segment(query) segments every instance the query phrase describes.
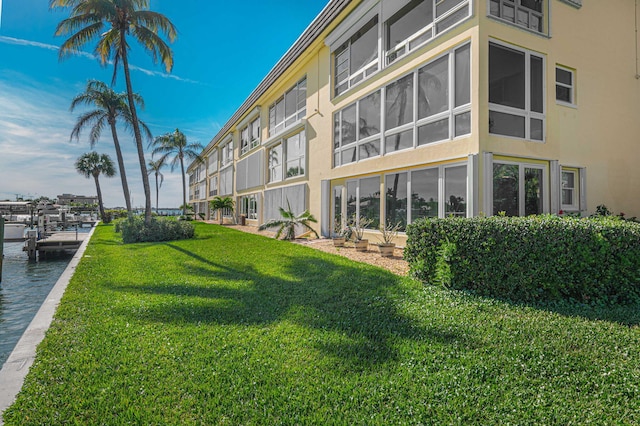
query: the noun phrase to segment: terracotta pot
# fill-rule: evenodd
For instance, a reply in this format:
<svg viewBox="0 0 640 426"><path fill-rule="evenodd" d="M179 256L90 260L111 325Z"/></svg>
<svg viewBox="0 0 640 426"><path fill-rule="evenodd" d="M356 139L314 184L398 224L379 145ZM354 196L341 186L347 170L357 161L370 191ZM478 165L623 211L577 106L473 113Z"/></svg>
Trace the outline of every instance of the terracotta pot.
<svg viewBox="0 0 640 426"><path fill-rule="evenodd" d="M336 247L343 247L345 243L345 238L343 237L337 237L333 238L333 245Z"/></svg>
<svg viewBox="0 0 640 426"><path fill-rule="evenodd" d="M380 243L382 244L378 244L379 249L382 257L392 257L394 253L395 245L395 243Z"/></svg>
<svg viewBox="0 0 640 426"><path fill-rule="evenodd" d="M368 250L368 240L366 239L362 239L364 240L355 241L355 243L354 243L356 251L358 251L363 252Z"/></svg>

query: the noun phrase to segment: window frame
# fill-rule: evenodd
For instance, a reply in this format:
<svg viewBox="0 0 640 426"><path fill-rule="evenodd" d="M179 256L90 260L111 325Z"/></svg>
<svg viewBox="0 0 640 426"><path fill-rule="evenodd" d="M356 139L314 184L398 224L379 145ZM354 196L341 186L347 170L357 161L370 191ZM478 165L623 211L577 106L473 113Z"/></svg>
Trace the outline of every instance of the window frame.
<svg viewBox="0 0 640 426"><path fill-rule="evenodd" d="M301 130L292 132L281 137L269 144L266 157L268 174L267 179L268 184L287 181L288 180L298 179L307 175L307 160L308 156L307 152L308 146L306 135L306 128ZM292 141L297 135L299 143L303 144L302 154L293 159L288 158L287 150L289 141ZM278 147L280 147L281 157L277 166L273 166L271 161L272 157L271 153ZM303 172L288 176L288 164L293 161L297 161L298 169ZM274 169L281 168L281 176L278 180L273 179Z"/></svg>
<svg viewBox="0 0 640 426"><path fill-rule="evenodd" d="M218 185L218 176L216 173L215 175L211 175L209 178L209 197L218 195L218 190L219 192Z"/></svg>
<svg viewBox="0 0 640 426"><path fill-rule="evenodd" d="M231 138L221 144L219 149L220 151L219 157L220 161L220 165L219 170L233 164L234 159L233 146L233 141Z"/></svg>
<svg viewBox="0 0 640 426"><path fill-rule="evenodd" d="M446 3L446 0L412 0L404 6L390 17L384 23L384 62L385 66L389 66L398 60L413 52L449 29L454 27L468 18L472 15L471 0L458 0L458 3L438 15L438 7ZM432 1L432 20L404 40L398 43L391 49L389 40L390 34L389 30L391 21L396 22L414 10L422 3L428 1ZM439 31L439 24L446 22L447 19L466 8L468 13L449 26ZM430 36L423 38L428 32L432 32Z"/></svg>
<svg viewBox="0 0 640 426"><path fill-rule="evenodd" d="M240 156L244 155L248 153L252 150L260 145L261 141L261 133L260 118L259 116L254 119L250 121L244 126L239 130L240 138ZM257 126L257 135L254 134L255 132Z"/></svg>
<svg viewBox="0 0 640 426"><path fill-rule="evenodd" d="M380 28L379 15L375 14L362 25L343 43L331 52L333 77L333 94L336 98L347 91L352 87L363 81L380 70ZM376 28L376 56L370 61L361 66L358 70L352 70L352 60L351 56L352 50L352 45L358 40L366 35L372 28ZM339 79L338 67L348 61L347 70L347 75L343 79ZM347 58L341 62L338 57L345 54ZM361 33L367 26L372 26L363 33ZM344 89L340 90L343 85L347 85Z"/></svg>
<svg viewBox="0 0 640 426"><path fill-rule="evenodd" d="M541 0L542 11L539 12L524 5L522 5L522 0L489 0L487 3L487 15L492 18L509 24L519 28L524 29L538 35L548 35L548 19L546 22L545 19L549 13L549 4L548 0ZM518 12L523 12L527 14L529 25L518 22ZM513 19L508 18L504 16L504 10L508 7L512 7L514 12ZM541 28L537 29L531 25L531 16L537 17ZM499 15L494 14L492 6L496 4L498 5Z"/></svg>
<svg viewBox="0 0 640 426"><path fill-rule="evenodd" d="M436 57L407 73L400 76L383 87L367 94L355 101L336 111L333 118L333 167L339 167L378 157L440 143L444 143L453 140L470 136L472 131L470 123L466 133L456 134L456 119L466 114L471 124L472 98L471 87L471 73L473 56L471 42L467 41L459 45L454 46ZM422 71L443 58L447 58L447 109L427 117L419 118L418 113L418 106L420 94L419 76ZM412 90L412 103L410 109L411 118L409 122L397 125L391 129L387 128L387 95L391 86L406 78L411 78ZM360 105L362 101L379 92L380 114L380 128L377 134L360 138ZM468 103L456 105L456 94L457 84L456 75L458 70L456 66L457 53L468 48L468 71L465 75L468 79ZM445 119L449 121L447 127L448 137L419 145L418 133L419 129L430 124L436 123ZM342 121L343 112L355 107L355 141L349 141L343 144L343 129L337 127ZM388 149L386 143L388 138L411 132L411 146L393 150ZM361 146L374 142L379 139L379 154L361 159L360 150ZM343 154L355 148L355 160L347 162L343 161Z"/></svg>
<svg viewBox="0 0 640 426"><path fill-rule="evenodd" d="M547 81L546 72L546 55L527 49L519 47L493 39L489 39L489 50L494 46L501 49L513 51L524 54L524 109L491 102L491 66L489 63L489 74L488 72L489 86L488 102L489 108L489 134L492 135L526 141L544 143L546 142L546 130L547 126L546 117L546 87ZM495 133L491 131L491 112L520 117L524 118L524 137ZM534 57L541 60L541 66L542 70L541 74L542 80L540 89L542 112L532 111L532 97L531 58ZM532 139L531 120L539 120L542 122L541 139Z"/></svg>
<svg viewBox="0 0 640 426"><path fill-rule="evenodd" d="M259 194L255 193L254 194L242 195L239 200L240 208L240 214L245 215L246 219L251 220L258 220L259 206Z"/></svg>
<svg viewBox="0 0 640 426"><path fill-rule="evenodd" d="M575 94L576 82L576 70L560 65L556 65L555 70L555 80L556 94L555 99L557 104L576 107L576 98ZM571 84L568 84L558 81L558 70L566 72L571 76ZM557 92L558 86L569 90L570 96L570 100L559 99Z"/></svg>
<svg viewBox="0 0 640 426"><path fill-rule="evenodd" d="M562 210L571 211L580 211L580 170L577 168L565 167L561 167L560 180L560 201ZM573 187L569 188L565 188L564 181L564 175L565 173L573 175ZM572 204L564 204L564 195L563 193L565 189L572 191Z"/></svg>
<svg viewBox="0 0 640 426"><path fill-rule="evenodd" d="M270 105L268 110L269 116L269 122L268 133L270 137L280 134L297 125L306 115L307 87L307 76L305 75L292 86L274 102ZM294 90L298 91L296 98L296 107L294 112L287 116L287 96ZM280 106L282 109L282 119L278 120L277 115L277 111ZM302 97L300 93L304 93Z"/></svg>
<svg viewBox="0 0 640 426"><path fill-rule="evenodd" d="M549 182L549 164L499 159L494 159L491 164L491 209L491 215L495 215L495 196L493 187L495 179L494 169L495 165L503 165L518 166L518 217L526 217L526 188L525 169L534 169L542 171L542 181L541 183L542 193L541 197L542 201L542 214L549 214L549 203L550 199ZM532 215L537 213L532 213Z"/></svg>

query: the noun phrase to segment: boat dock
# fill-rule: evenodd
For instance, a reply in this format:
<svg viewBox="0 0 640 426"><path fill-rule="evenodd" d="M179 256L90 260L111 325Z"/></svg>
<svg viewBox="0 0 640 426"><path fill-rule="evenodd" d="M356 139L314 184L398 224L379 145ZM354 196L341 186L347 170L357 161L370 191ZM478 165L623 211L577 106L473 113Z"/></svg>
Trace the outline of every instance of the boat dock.
<svg viewBox="0 0 640 426"><path fill-rule="evenodd" d="M35 260L36 254L41 259L46 257L47 253L66 251L74 251L78 249L89 233L79 233L76 231L62 231L53 233L42 238L37 238L37 232L29 230L27 233L27 239L23 248L28 254L30 259Z"/></svg>

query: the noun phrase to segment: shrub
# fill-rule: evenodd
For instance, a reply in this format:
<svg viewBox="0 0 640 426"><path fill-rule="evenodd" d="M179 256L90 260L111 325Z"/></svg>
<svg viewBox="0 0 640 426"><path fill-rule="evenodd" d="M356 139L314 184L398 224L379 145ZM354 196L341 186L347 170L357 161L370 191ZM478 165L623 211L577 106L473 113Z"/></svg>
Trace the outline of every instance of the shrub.
<svg viewBox="0 0 640 426"><path fill-rule="evenodd" d="M128 218L118 221L115 230L122 234L123 243L149 242L170 241L175 240L188 239L194 237L194 229L193 224L187 221L179 221L169 218L161 218L153 217L150 223L146 224L143 217L137 216L132 216Z"/></svg>
<svg viewBox="0 0 640 426"><path fill-rule="evenodd" d="M607 217L582 218L565 218L549 215L525 217L511 217L422 219L407 227L408 241L404 252L413 276L425 282L443 284L456 289L470 290L478 294L528 302L543 300L572 299L583 302L635 302L640 300L640 224Z"/></svg>

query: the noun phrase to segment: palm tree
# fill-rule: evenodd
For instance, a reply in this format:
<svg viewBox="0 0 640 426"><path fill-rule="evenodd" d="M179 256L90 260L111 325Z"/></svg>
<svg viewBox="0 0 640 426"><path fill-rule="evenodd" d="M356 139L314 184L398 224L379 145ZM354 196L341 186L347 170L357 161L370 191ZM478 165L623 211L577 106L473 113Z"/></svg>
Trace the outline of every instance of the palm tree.
<svg viewBox="0 0 640 426"><path fill-rule="evenodd" d="M149 0L50 0L50 8L64 7L71 8L70 17L61 21L56 28L55 36L72 34L60 47L59 58L63 59L80 51L82 47L95 38L99 38L95 51L104 66L111 60L114 65L113 82L115 82L118 66L121 65L124 73L135 139L145 195L145 222L151 221L151 195L142 139L131 81L129 63L129 52L130 46L126 36L133 37L152 56L154 63L161 61L167 72L171 71L173 64L173 52L158 34L163 33L172 43L178 35L175 26L163 15L149 10ZM104 26L108 26L105 32Z"/></svg>
<svg viewBox="0 0 640 426"><path fill-rule="evenodd" d="M172 156L170 164L172 172L179 162L182 175L183 203L184 207L186 204L186 177L184 165L185 158L190 162L195 161L201 163L205 160L198 154L205 148L199 143L188 143L186 136L177 129L173 132L164 134L156 138L151 145L153 148L152 155L160 154L162 160L166 162ZM183 208L183 214L186 215L186 209Z"/></svg>
<svg viewBox="0 0 640 426"><path fill-rule="evenodd" d="M87 178L93 177L95 182L99 205L99 209L102 221L106 223L109 221L105 213L99 181L99 177L101 174L112 178L116 173L115 166L111 158L106 154L99 154L94 151L82 155L76 160L75 165L76 170L82 175Z"/></svg>
<svg viewBox="0 0 640 426"><path fill-rule="evenodd" d="M73 99L70 108L71 112L80 105L96 107L94 109L86 112L79 116L69 139L79 139L82 128L91 127L89 141L92 148L97 143L106 124L110 127L115 149L127 211L131 213L130 193L127 182L124 161L117 133L116 125L117 119L123 119L126 127L131 129L132 119L128 105L126 93L117 93L101 81L89 80L84 92L79 94ZM139 94L133 94L134 101L143 107L145 103ZM141 126L147 137L151 140L151 133L147 126L141 122Z"/></svg>
<svg viewBox="0 0 640 426"><path fill-rule="evenodd" d="M281 207L279 209L282 219L272 220L260 226L258 230L265 230L274 227L279 227L275 237L277 240L284 232L284 240L295 240L295 233L296 227L301 226L314 233L317 238L319 236L314 229L309 224L309 222L317 223L317 221L313 215L307 210L297 216L292 210L289 202L287 199L287 210Z"/></svg>
<svg viewBox="0 0 640 426"><path fill-rule="evenodd" d="M158 214L158 210L159 190L163 182L164 178L163 174L161 173L161 169L166 166L166 157L162 157L155 161L149 161L148 166L148 173L151 174L153 173L155 175L156 195L156 214ZM160 182L158 182L158 178L160 178Z"/></svg>
<svg viewBox="0 0 640 426"><path fill-rule="evenodd" d="M211 209L219 211L219 217L220 225L224 224L223 223L223 210L228 209L233 210L234 206L234 202L232 198L227 196L227 197L216 196L213 200L210 201L210 205Z"/></svg>

